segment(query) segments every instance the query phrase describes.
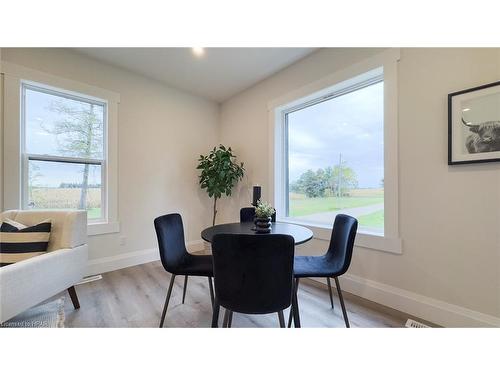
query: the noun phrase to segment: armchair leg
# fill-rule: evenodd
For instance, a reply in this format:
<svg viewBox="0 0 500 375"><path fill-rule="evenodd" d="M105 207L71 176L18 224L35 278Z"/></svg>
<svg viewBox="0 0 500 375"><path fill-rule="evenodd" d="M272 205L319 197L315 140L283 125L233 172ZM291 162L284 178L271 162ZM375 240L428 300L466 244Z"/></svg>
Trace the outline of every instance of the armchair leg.
<svg viewBox="0 0 500 375"><path fill-rule="evenodd" d="M77 294L74 286L71 286L71 287L67 289L73 304L75 310L80 308L80 306Z"/></svg>
<svg viewBox="0 0 500 375"><path fill-rule="evenodd" d="M333 278L335 279L337 290L340 302L346 327L349 328L350 328L350 324L348 318L347 313L344 302L340 286L340 284L337 277Z"/></svg>

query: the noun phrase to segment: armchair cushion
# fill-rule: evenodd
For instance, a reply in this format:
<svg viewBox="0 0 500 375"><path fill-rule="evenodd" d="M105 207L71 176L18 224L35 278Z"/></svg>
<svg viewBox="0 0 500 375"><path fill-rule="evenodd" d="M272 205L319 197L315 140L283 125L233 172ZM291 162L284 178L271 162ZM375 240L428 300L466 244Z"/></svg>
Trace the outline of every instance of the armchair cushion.
<svg viewBox="0 0 500 375"><path fill-rule="evenodd" d="M47 220L30 227L25 227L22 223L18 223L12 220L7 219L0 227L0 267L1 267L37 256L46 253L49 241L51 226L51 221Z"/></svg>

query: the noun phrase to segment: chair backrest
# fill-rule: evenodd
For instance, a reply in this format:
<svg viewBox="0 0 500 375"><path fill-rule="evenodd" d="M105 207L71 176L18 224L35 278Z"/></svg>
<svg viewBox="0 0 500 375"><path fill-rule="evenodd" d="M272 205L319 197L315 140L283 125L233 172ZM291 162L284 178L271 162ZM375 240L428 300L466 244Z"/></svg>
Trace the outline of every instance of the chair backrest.
<svg viewBox="0 0 500 375"><path fill-rule="evenodd" d="M240 222L252 222L254 221L255 213L255 207L244 207L240 209ZM276 222L276 213L274 213L271 218L271 222Z"/></svg>
<svg viewBox="0 0 500 375"><path fill-rule="evenodd" d="M329 246L326 256L330 261L335 262L341 265L341 274L345 273L348 269L351 261L355 238L358 225L357 219L348 215L342 214L337 214L334 222L333 229Z"/></svg>
<svg viewBox="0 0 500 375"><path fill-rule="evenodd" d="M214 270L215 291L218 303L222 306L232 311L251 314L262 314L280 311L290 306L292 293L294 246L293 236L273 234L252 235L240 234L218 234L213 237L212 247Z"/></svg>
<svg viewBox="0 0 500 375"><path fill-rule="evenodd" d="M186 249L184 235L183 224L181 214L176 213L159 216L154 220L154 224L157 236L161 261L166 271L173 273L175 273L181 265L184 259L188 254Z"/></svg>
<svg viewBox="0 0 500 375"><path fill-rule="evenodd" d="M62 249L78 247L87 243L87 212L84 210L10 210L0 213L0 222L8 218L28 226L35 225L47 219L51 219L51 233L49 239L48 252Z"/></svg>

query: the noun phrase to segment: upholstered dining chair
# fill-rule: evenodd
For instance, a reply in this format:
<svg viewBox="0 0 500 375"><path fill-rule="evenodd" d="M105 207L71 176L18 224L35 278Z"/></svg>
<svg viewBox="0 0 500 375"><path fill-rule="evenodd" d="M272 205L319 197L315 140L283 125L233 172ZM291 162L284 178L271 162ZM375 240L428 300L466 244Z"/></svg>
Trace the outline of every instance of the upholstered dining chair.
<svg viewBox="0 0 500 375"><path fill-rule="evenodd" d="M255 207L244 207L240 209L240 222L253 222L255 217ZM271 218L271 222L276 222L276 213L274 213Z"/></svg>
<svg viewBox="0 0 500 375"><path fill-rule="evenodd" d="M293 291L293 266L294 240L292 236L273 234L252 235L242 234L218 234L213 237L212 246L214 269L215 298L212 323L212 327L218 327L219 311L221 306L226 309L224 317L223 327L231 327L233 312L248 314L261 314L278 313L280 327L285 328L283 310L291 305L294 312L296 303ZM300 323L296 321L295 327L299 327Z"/></svg>
<svg viewBox="0 0 500 375"><path fill-rule="evenodd" d="M325 277L327 281L332 309L334 308L331 283L329 278L334 278L338 294L346 327L350 328L350 325L338 277L345 273L348 269L350 265L358 223L355 218L344 214L338 214L335 218L328 251L323 256L295 256L294 261L295 292L297 294L300 278L309 277ZM291 326L292 314L290 313L288 324L289 328Z"/></svg>
<svg viewBox="0 0 500 375"><path fill-rule="evenodd" d="M161 261L164 268L167 272L171 273L171 277L163 310L160 321L160 328L163 326L174 282L176 275L185 275L182 303L184 302L186 291L188 276L200 276L208 278L211 301L213 306L214 300L213 285L212 287L213 267L212 256L208 255L193 255L187 252L185 244L183 224L181 215L177 213L173 213L157 217L154 221L159 247Z"/></svg>

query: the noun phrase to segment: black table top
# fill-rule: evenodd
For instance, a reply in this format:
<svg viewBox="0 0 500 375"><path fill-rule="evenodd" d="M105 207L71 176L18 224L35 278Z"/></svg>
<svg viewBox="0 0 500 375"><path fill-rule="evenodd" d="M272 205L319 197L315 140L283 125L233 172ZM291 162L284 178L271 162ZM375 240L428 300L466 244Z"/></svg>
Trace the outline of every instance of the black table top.
<svg viewBox="0 0 500 375"><path fill-rule="evenodd" d="M206 241L211 242L214 235L220 233L243 234L261 235L252 230L254 226L254 222L247 222L239 223L235 223L221 224L204 229L201 233L201 237ZM272 225L270 234L282 234L291 235L295 240L295 244L301 244L310 240L314 236L311 230L305 227L299 225L279 222L274 222Z"/></svg>

